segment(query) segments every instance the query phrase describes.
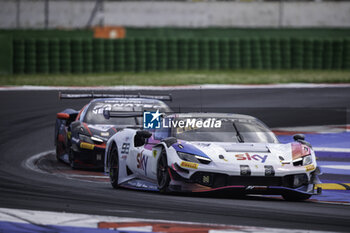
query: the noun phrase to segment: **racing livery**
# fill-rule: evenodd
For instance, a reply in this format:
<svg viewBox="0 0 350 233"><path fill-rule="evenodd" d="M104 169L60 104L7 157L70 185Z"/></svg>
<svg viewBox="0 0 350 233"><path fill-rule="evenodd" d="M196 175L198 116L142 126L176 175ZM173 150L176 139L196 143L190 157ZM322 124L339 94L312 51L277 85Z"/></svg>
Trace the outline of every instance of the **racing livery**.
<svg viewBox="0 0 350 233"><path fill-rule="evenodd" d="M169 111L169 107L162 101L154 98L171 100L166 98L159 98L167 96L142 96L145 98L138 98L132 94L132 98L109 98L117 95L106 95L102 94L98 95L86 94L64 94L59 97L72 99L79 98L87 98L100 97L91 101L79 111L71 109L67 109L57 114L54 137L56 149L56 156L58 160L69 163L72 168L103 168L106 143L109 138L121 129L128 127L136 128L140 128L142 118L139 112L144 110L161 109L165 111ZM107 119L103 114L105 110L109 110L124 113L116 117Z"/></svg>
<svg viewBox="0 0 350 233"><path fill-rule="evenodd" d="M304 140L304 135L294 135L294 142L281 144L267 126L257 119L251 116L236 114L208 113L182 113L165 116L161 119L160 126L150 130L132 129L124 129L116 133L108 140L105 158L105 172L109 173L110 181L114 188L122 187L151 190L157 190L161 192L203 192L219 190L234 191L244 194L262 194L281 195L287 200L304 200L322 191L318 187L315 191L315 184L319 183L318 176L320 172L317 167L315 154L310 144ZM206 125L210 128L202 127Z"/></svg>

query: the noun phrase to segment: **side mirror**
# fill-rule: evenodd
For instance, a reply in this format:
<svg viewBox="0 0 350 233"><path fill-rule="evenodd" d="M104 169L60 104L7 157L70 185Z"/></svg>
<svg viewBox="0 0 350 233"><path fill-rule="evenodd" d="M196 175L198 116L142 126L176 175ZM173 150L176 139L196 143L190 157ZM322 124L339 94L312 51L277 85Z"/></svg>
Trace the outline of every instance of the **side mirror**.
<svg viewBox="0 0 350 233"><path fill-rule="evenodd" d="M134 146L137 147L143 146L146 142L146 139L150 138L152 135L153 134L148 131L144 130L141 130L137 131L135 136L134 139Z"/></svg>
<svg viewBox="0 0 350 233"><path fill-rule="evenodd" d="M295 134L294 136L293 134L293 139L296 141L302 140L303 142L305 139L305 135L303 134Z"/></svg>
<svg viewBox="0 0 350 233"><path fill-rule="evenodd" d="M152 135L153 134L148 131L144 130L140 130L136 132L136 135L140 136L144 138L150 138Z"/></svg>
<svg viewBox="0 0 350 233"><path fill-rule="evenodd" d="M305 141L305 135L303 134L295 134L297 135L293 135L293 139L296 141L309 147L312 148L312 146L309 142Z"/></svg>
<svg viewBox="0 0 350 233"><path fill-rule="evenodd" d="M69 120L70 116L68 113L57 113L57 117L56 115L57 119L65 120Z"/></svg>
<svg viewBox="0 0 350 233"><path fill-rule="evenodd" d="M67 127L69 124L75 120L79 113L80 112L73 110L69 110L69 108L67 112L67 110L64 112L57 113L56 117L58 118L56 119L65 120L66 122Z"/></svg>

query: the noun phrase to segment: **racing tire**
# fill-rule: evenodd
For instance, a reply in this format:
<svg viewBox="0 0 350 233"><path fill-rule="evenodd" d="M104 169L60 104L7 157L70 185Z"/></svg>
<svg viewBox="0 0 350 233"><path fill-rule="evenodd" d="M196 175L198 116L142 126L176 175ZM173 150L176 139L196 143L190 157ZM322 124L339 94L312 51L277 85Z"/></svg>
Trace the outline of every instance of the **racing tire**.
<svg viewBox="0 0 350 233"><path fill-rule="evenodd" d="M118 183L119 169L119 159L117 146L114 144L113 144L109 152L110 164L109 172L110 182L113 188L117 189L119 187Z"/></svg>
<svg viewBox="0 0 350 233"><path fill-rule="evenodd" d="M74 153L72 149L70 149L69 152L69 164L72 169L77 169L76 163L73 161L75 160L74 157Z"/></svg>
<svg viewBox="0 0 350 233"><path fill-rule="evenodd" d="M57 137L55 142L56 148L56 158L58 162L59 160L59 162L63 160L61 158L60 155L63 149L63 145L64 146L62 142L58 141L58 139Z"/></svg>
<svg viewBox="0 0 350 233"><path fill-rule="evenodd" d="M311 194L295 193L284 193L286 194L282 194L282 198L283 196L284 200L289 201L303 201L308 199L312 196Z"/></svg>
<svg viewBox="0 0 350 233"><path fill-rule="evenodd" d="M165 193L169 192L169 189L168 189L170 181L170 176L168 170L168 165L166 153L164 149L163 149L158 160L157 167L157 178L158 188L161 193Z"/></svg>
<svg viewBox="0 0 350 233"><path fill-rule="evenodd" d="M60 151L59 144L58 143L60 142L56 141L56 158L59 163L61 160L60 156L59 155L59 149Z"/></svg>

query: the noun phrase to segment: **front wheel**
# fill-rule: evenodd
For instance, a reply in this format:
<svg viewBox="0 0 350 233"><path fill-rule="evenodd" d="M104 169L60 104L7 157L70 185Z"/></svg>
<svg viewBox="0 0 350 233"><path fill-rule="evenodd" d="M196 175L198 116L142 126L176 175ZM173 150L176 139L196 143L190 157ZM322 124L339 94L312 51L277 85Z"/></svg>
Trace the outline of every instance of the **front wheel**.
<svg viewBox="0 0 350 233"><path fill-rule="evenodd" d="M57 161L61 161L60 155L60 151L61 149L58 143L60 143L56 141L56 157Z"/></svg>
<svg viewBox="0 0 350 233"><path fill-rule="evenodd" d="M119 187L118 182L119 168L119 164L118 151L116 145L113 144L109 154L110 162L109 174L110 178L110 182L113 188L117 188Z"/></svg>
<svg viewBox="0 0 350 233"><path fill-rule="evenodd" d="M170 176L168 172L168 166L166 153L164 149L163 149L160 156L158 160L157 169L157 176L158 188L161 193L165 193L168 192L168 188L170 181Z"/></svg>
<svg viewBox="0 0 350 233"><path fill-rule="evenodd" d="M57 137L56 139L56 143L55 141L56 147L56 157L57 161L62 161L61 156L63 153L64 155L64 145L60 140L59 142Z"/></svg>
<svg viewBox="0 0 350 233"><path fill-rule="evenodd" d="M71 148L69 151L69 164L72 169L76 169L77 167L75 160L74 153L74 152Z"/></svg>
<svg viewBox="0 0 350 233"><path fill-rule="evenodd" d="M311 194L295 193L284 193L286 194L282 194L282 197L287 201L303 201L308 199L312 196Z"/></svg>

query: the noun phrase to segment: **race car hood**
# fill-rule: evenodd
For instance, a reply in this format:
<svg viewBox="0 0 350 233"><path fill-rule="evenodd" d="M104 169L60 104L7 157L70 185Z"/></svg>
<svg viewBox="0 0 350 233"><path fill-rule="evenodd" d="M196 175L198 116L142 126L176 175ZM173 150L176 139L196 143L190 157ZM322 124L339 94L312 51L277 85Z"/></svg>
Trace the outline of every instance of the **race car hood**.
<svg viewBox="0 0 350 233"><path fill-rule="evenodd" d="M113 125L89 124L85 124L84 122L84 128L87 130L90 135L95 137L100 138L106 141L118 131L118 129Z"/></svg>
<svg viewBox="0 0 350 233"><path fill-rule="evenodd" d="M239 162L243 162L249 164L281 164L282 161L288 162L292 161L292 153L291 144L248 143L231 143L209 142L185 142L181 141L183 142L178 143L173 146L176 151L178 151L208 157L215 163Z"/></svg>

